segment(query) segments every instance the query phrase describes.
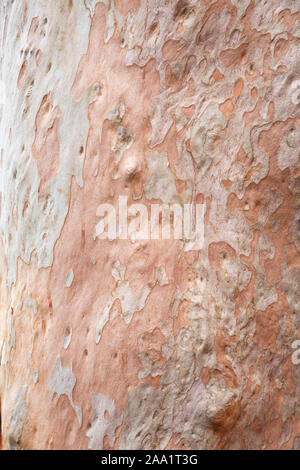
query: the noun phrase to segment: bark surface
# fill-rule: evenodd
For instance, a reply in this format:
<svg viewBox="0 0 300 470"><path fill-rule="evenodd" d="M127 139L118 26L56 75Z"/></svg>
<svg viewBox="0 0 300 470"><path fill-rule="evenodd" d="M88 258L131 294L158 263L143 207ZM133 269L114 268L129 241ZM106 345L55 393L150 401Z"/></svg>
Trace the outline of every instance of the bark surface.
<svg viewBox="0 0 300 470"><path fill-rule="evenodd" d="M300 449L300 296L300 0L35 0L2 0L0 7L0 154L1 228L0 255L0 381L2 444L5 449ZM204 208L204 243L200 246L186 239L146 240L103 240L98 237L100 204L118 206L119 196L128 197L128 205L139 203L150 209L155 204L202 204Z"/></svg>

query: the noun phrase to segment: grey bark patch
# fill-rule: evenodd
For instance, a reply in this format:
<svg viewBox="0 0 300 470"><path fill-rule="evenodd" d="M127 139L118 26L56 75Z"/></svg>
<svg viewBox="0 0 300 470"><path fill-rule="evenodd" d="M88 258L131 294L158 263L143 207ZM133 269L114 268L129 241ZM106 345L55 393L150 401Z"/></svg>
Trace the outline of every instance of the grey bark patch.
<svg viewBox="0 0 300 470"><path fill-rule="evenodd" d="M300 450L300 436L296 436L294 439L293 449L296 450Z"/></svg>
<svg viewBox="0 0 300 470"><path fill-rule="evenodd" d="M111 446L113 446L114 440L114 434L116 429L122 422L122 412L115 409L114 401L111 399L101 394L92 395L91 402L94 412L93 418L89 423L86 435L89 439L89 449L100 450L103 448L103 439L105 435L107 435ZM108 412L109 419L106 419L105 412Z"/></svg>
<svg viewBox="0 0 300 470"><path fill-rule="evenodd" d="M72 371L72 363L63 370L62 366L60 357L57 358L55 366L51 376L50 383L50 388L51 398L56 392L60 396L64 394L68 397L71 404L77 416L79 423L80 428L82 424L82 409L73 404L72 393L76 382L76 378Z"/></svg>
<svg viewBox="0 0 300 470"><path fill-rule="evenodd" d="M18 450L20 447L20 441L22 433L24 423L26 418L28 405L25 400L26 392L26 387L24 386L19 389L15 402L11 417L9 429L9 434L8 438L9 444L9 448L12 450Z"/></svg>

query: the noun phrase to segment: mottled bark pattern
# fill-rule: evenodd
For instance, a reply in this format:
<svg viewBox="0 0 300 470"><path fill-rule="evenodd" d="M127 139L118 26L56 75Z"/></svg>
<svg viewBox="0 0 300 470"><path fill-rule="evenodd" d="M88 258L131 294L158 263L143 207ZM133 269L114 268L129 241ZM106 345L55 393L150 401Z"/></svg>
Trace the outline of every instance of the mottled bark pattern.
<svg viewBox="0 0 300 470"><path fill-rule="evenodd" d="M3 449L287 449L300 448L300 364L292 358L300 335L300 0L2 0L0 7L0 79L6 91L0 107L0 183L1 199L0 284L0 388ZM115 204L124 194L130 203L199 203L205 206L205 234L203 247L197 250L183 240L99 240L95 235L98 205L105 203Z"/></svg>

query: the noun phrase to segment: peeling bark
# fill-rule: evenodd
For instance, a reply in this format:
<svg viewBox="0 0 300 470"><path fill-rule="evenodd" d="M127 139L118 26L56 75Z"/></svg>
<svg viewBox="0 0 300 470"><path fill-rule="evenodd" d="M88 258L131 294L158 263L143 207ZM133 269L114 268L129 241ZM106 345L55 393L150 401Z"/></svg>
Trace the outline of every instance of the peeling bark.
<svg viewBox="0 0 300 470"><path fill-rule="evenodd" d="M300 2L288 0L126 0L20 1L2 0L0 7L0 189L1 195L0 236L0 382L2 446L7 449L299 449L300 435L299 395L300 391L300 158ZM185 207L203 206L203 238L191 238L139 239L137 219L157 204L176 207L169 222L180 221ZM120 199L128 205L127 229L107 239L98 236L104 229L102 209L119 208Z"/></svg>

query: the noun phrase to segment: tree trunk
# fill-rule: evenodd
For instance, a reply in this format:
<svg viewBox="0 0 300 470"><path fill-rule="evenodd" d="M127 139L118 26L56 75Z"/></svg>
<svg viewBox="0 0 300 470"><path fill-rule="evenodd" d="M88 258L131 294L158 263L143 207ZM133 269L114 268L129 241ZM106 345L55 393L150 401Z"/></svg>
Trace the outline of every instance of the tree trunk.
<svg viewBox="0 0 300 470"><path fill-rule="evenodd" d="M35 0L2 0L0 8L0 157L1 222L0 379L2 447L10 449L300 449L300 161L300 4L298 0L125 0ZM193 223L190 234L186 227L188 218Z"/></svg>

